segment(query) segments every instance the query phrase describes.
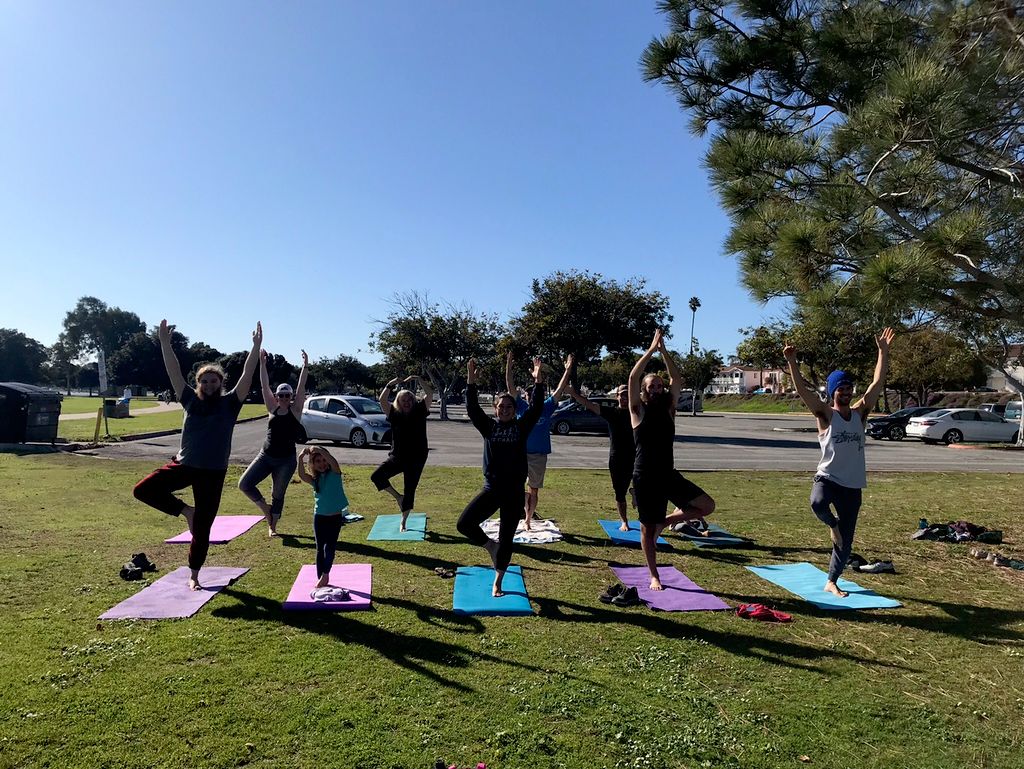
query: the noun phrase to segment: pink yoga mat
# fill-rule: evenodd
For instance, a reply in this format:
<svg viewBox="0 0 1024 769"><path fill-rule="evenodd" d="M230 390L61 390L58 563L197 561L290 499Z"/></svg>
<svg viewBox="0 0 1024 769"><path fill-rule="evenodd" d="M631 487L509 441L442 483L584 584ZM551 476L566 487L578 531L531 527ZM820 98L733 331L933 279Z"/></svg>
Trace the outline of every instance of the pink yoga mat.
<svg viewBox="0 0 1024 769"><path fill-rule="evenodd" d="M650 590L650 573L646 567L610 567L624 585L637 587L639 597L652 609L664 611L693 611L730 609L728 605L718 597L704 590L675 568L670 566L658 566L658 574L664 588L663 592Z"/></svg>
<svg viewBox="0 0 1024 769"><path fill-rule="evenodd" d="M222 567L205 567L200 570L199 579L204 588L199 591L189 590L187 583L190 573L189 567L179 567L144 588L134 595L118 604L100 616L100 620L119 619L154 619L191 617L222 589L236 581L247 572L248 568Z"/></svg>
<svg viewBox="0 0 1024 769"><path fill-rule="evenodd" d="M241 535L260 522L265 520L264 516L256 515L226 515L215 517L211 531L210 544L223 544ZM180 544L190 544L192 540L190 532L186 530L182 533L165 541L165 543Z"/></svg>
<svg viewBox="0 0 1024 769"><path fill-rule="evenodd" d="M330 586L346 588L351 598L347 601L329 601L319 602L312 600L310 595L318 581L315 565L303 565L282 608L288 610L342 611L365 610L371 608L371 594L372 568L370 564L335 564L331 570Z"/></svg>

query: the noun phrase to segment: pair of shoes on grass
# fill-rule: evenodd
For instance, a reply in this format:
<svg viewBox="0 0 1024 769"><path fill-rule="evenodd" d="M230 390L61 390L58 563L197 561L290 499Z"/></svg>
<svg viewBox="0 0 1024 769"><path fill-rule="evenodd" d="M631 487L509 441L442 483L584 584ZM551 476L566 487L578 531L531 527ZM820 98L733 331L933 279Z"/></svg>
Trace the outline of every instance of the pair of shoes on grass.
<svg viewBox="0 0 1024 769"><path fill-rule="evenodd" d="M435 567L434 572L437 576L444 578L453 578L456 574L455 570L449 568L443 567Z"/></svg>
<svg viewBox="0 0 1024 769"><path fill-rule="evenodd" d="M132 555L131 559L124 564L120 570L120 576L123 580L130 581L136 581L144 579L144 572L155 572L158 568L147 557L144 553L137 553Z"/></svg>
<svg viewBox="0 0 1024 769"><path fill-rule="evenodd" d="M599 600L604 603L622 607L629 607L638 605L641 603L636 587L627 587L619 583L617 583L608 587L604 592L599 595Z"/></svg>

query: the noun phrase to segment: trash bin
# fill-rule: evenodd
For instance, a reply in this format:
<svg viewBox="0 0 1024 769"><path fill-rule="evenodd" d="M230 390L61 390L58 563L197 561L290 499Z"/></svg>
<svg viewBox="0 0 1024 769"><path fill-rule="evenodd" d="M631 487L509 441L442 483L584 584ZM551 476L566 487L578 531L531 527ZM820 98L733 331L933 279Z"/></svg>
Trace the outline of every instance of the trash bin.
<svg viewBox="0 0 1024 769"><path fill-rule="evenodd" d="M14 382L0 383L0 442L22 443L27 442L55 442L58 431L62 397L59 393L31 385Z"/></svg>
<svg viewBox="0 0 1024 769"><path fill-rule="evenodd" d="M112 418L116 417L116 399L103 399L103 414L105 417Z"/></svg>

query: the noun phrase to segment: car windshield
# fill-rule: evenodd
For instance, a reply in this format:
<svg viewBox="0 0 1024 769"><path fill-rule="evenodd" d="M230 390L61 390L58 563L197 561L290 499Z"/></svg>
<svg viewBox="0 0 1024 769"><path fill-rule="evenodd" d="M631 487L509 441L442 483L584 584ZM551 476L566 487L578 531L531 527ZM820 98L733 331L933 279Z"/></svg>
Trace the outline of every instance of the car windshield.
<svg viewBox="0 0 1024 769"><path fill-rule="evenodd" d="M354 398L347 401L350 406L360 415L368 415L383 414L383 410L378 402L365 398Z"/></svg>

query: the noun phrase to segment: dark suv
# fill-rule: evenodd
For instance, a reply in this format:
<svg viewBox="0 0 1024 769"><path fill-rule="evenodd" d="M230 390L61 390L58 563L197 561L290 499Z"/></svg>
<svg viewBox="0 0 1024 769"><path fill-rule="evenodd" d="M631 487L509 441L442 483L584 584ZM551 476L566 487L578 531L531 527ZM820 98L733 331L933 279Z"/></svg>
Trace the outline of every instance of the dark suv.
<svg viewBox="0 0 1024 769"><path fill-rule="evenodd" d="M869 419L866 426L866 434L870 437L876 439L885 438L889 440L901 441L905 437L907 424L911 418L921 416L938 409L934 407L909 407L888 415Z"/></svg>

